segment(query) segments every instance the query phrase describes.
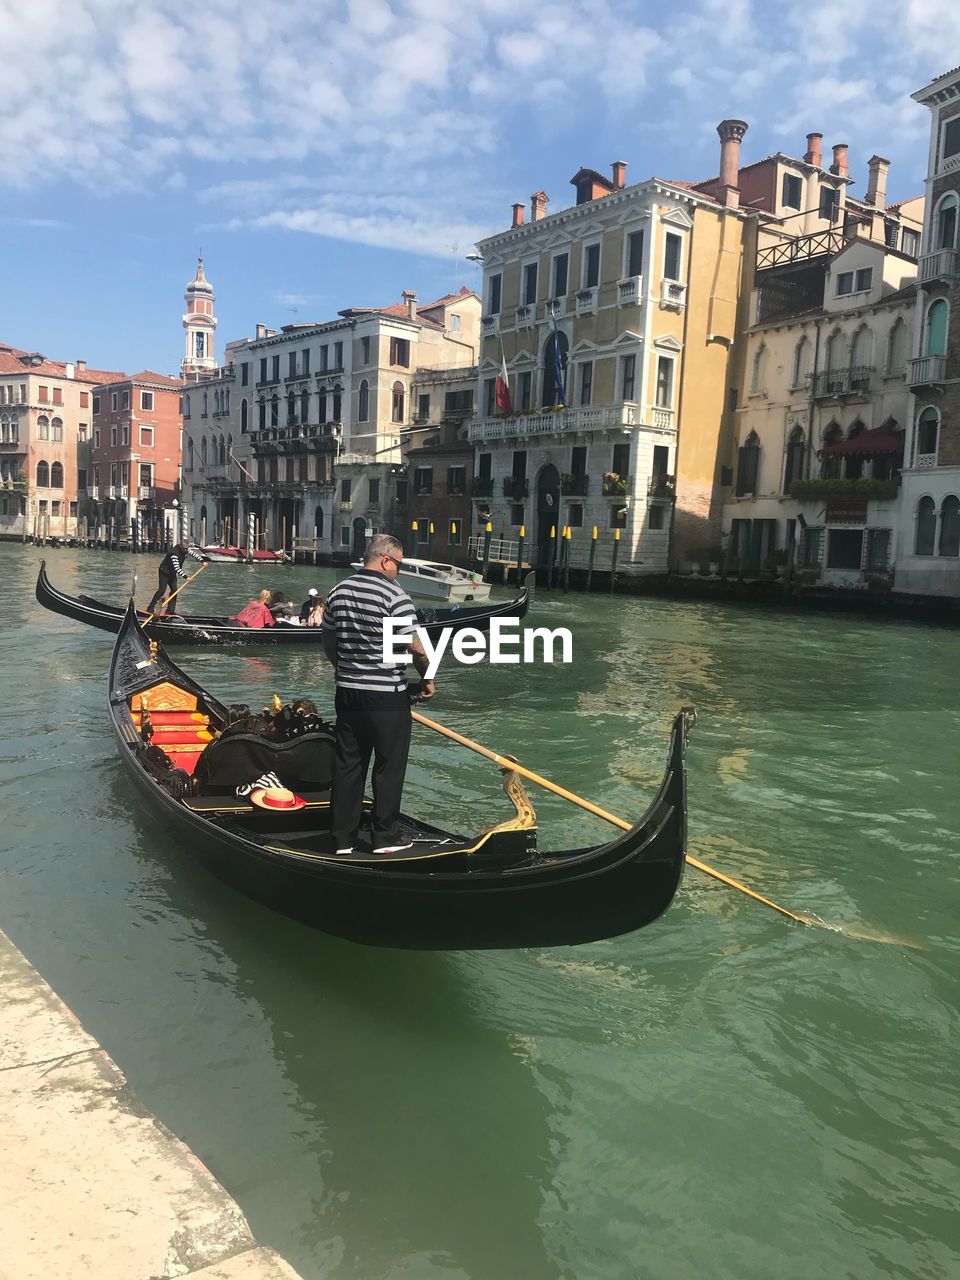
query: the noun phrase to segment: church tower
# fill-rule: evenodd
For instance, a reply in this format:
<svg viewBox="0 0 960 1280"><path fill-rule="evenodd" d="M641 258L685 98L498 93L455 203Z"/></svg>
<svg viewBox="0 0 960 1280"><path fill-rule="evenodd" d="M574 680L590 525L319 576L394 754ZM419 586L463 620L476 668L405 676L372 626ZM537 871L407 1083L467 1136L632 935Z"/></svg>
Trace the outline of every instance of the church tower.
<svg viewBox="0 0 960 1280"><path fill-rule="evenodd" d="M184 380L196 380L202 376L217 373L218 365L214 352L214 340L217 321L213 313L214 295L213 287L205 277L202 257L199 257L195 278L188 285L184 296L187 304L187 310L182 319L185 335L185 354L181 369Z"/></svg>

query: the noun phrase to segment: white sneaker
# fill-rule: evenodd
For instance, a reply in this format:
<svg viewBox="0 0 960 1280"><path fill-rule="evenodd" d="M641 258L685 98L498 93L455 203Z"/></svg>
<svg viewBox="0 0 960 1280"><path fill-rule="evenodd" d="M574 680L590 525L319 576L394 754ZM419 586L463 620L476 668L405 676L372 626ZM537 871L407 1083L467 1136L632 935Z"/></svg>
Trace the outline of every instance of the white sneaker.
<svg viewBox="0 0 960 1280"><path fill-rule="evenodd" d="M337 855L348 855L353 853L353 847L339 848L335 851Z"/></svg>
<svg viewBox="0 0 960 1280"><path fill-rule="evenodd" d="M399 852L411 848L414 842L409 842L374 848L371 852L375 855L387 855Z"/></svg>

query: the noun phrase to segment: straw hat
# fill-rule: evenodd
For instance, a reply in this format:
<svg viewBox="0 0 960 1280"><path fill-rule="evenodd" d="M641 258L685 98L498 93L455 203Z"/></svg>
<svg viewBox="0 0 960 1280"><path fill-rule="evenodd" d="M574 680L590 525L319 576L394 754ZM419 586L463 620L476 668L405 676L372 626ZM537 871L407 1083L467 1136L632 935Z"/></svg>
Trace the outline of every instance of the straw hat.
<svg viewBox="0 0 960 1280"><path fill-rule="evenodd" d="M281 787L255 789L249 796L250 801L262 809L273 811L293 811L305 807L306 801L299 797L291 790Z"/></svg>

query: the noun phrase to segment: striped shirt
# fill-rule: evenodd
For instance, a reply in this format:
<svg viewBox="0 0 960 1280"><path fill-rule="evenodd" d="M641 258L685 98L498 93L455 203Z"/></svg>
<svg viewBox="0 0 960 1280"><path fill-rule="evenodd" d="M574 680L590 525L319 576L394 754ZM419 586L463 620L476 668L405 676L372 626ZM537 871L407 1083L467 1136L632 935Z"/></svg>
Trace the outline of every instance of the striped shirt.
<svg viewBox="0 0 960 1280"><path fill-rule="evenodd" d="M418 619L412 602L407 594L398 584L379 572L364 569L335 585L328 597L322 623L325 633L334 632L337 646L336 687L375 692L395 692L405 688L405 663L399 665L383 664L384 622L387 617L397 620L394 626L394 647L398 649L413 638Z"/></svg>
<svg viewBox="0 0 960 1280"><path fill-rule="evenodd" d="M177 547L170 551L161 564L160 571L183 578L187 576L181 565ZM186 555L204 563L205 557L192 546L188 546Z"/></svg>

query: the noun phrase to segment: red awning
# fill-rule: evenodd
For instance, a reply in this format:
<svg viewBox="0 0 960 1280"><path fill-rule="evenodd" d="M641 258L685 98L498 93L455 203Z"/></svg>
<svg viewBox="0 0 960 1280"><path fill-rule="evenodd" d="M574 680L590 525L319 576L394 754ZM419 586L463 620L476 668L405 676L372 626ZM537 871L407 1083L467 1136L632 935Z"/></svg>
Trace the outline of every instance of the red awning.
<svg viewBox="0 0 960 1280"><path fill-rule="evenodd" d="M904 447L904 433L891 431L883 426L874 429L863 431L855 437L824 446L819 452L817 456L854 456L871 457L894 454L902 456Z"/></svg>

